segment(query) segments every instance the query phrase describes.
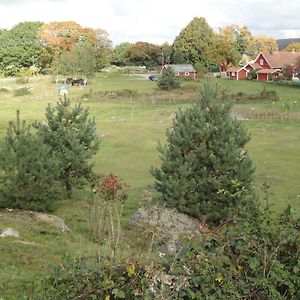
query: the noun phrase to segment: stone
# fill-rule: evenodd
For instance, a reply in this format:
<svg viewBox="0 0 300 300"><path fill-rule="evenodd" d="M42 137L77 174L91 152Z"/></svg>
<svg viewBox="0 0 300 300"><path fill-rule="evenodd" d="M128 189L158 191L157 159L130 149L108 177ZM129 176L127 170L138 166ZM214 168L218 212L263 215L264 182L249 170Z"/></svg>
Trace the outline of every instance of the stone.
<svg viewBox="0 0 300 300"><path fill-rule="evenodd" d="M157 237L160 236L164 243L164 247L167 252L177 252L181 247L180 238L185 237L197 237L208 230L207 226L198 220L178 211L174 208L170 208L159 205L154 205L152 206L142 207L130 218L128 222L130 226L142 231L151 232Z"/></svg>
<svg viewBox="0 0 300 300"><path fill-rule="evenodd" d="M8 228L4 229L0 235L0 237L4 238L5 237L12 237L19 238L19 233L18 231L13 229L14 228Z"/></svg>

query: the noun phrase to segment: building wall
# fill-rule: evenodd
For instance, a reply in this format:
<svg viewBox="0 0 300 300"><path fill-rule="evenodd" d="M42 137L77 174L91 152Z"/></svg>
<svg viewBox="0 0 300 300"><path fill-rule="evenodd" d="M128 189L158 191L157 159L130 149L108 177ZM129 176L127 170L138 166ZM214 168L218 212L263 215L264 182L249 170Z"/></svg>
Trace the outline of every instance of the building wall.
<svg viewBox="0 0 300 300"><path fill-rule="evenodd" d="M257 74L257 80L262 81L267 81L268 79L268 74L263 74L259 73L261 74Z"/></svg>
<svg viewBox="0 0 300 300"><path fill-rule="evenodd" d="M248 64L245 68L250 71L255 70L249 65Z"/></svg>
<svg viewBox="0 0 300 300"><path fill-rule="evenodd" d="M189 75L187 75L183 72L180 72L177 76L181 78L188 78L195 79L195 72L189 72Z"/></svg>
<svg viewBox="0 0 300 300"><path fill-rule="evenodd" d="M228 75L230 79L236 79L237 75L237 71L236 73L235 71L233 76L233 72L228 72Z"/></svg>
<svg viewBox="0 0 300 300"><path fill-rule="evenodd" d="M239 74L238 79L247 79L247 70L246 72L243 68L242 70L240 70Z"/></svg>
<svg viewBox="0 0 300 300"><path fill-rule="evenodd" d="M271 68L267 62L264 58L262 54L261 53L255 62L256 63L260 65L263 69L269 69ZM263 64L260 63L260 60L263 60Z"/></svg>

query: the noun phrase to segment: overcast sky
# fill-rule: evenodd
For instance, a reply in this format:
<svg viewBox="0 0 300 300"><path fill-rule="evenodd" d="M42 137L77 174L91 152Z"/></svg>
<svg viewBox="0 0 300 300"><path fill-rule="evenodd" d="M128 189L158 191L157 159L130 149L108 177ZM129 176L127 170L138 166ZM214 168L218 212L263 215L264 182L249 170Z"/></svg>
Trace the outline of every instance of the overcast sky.
<svg viewBox="0 0 300 300"><path fill-rule="evenodd" d="M10 28L20 22L25 21L41 21L46 23L56 21L74 21L84 27L101 28L106 30L114 44L127 41L128 42L145 41L157 44L161 44L166 41L172 43L174 39L185 26L195 17L205 17L209 25L216 31L220 27L232 24L247 25L254 35L267 35L275 38L300 37L300 0L177 0L0 0L0 28Z"/></svg>

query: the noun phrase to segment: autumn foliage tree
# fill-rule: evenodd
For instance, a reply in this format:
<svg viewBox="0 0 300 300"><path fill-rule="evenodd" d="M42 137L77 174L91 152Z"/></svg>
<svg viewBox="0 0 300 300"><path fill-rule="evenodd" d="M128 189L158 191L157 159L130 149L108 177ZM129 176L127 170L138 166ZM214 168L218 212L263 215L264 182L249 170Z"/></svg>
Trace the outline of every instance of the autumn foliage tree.
<svg viewBox="0 0 300 300"><path fill-rule="evenodd" d="M53 62L58 62L61 55L64 54L69 53L75 46L85 44L91 45L94 49L97 67L100 68L108 64L108 61L111 54L111 42L106 31L102 29L83 28L75 22L71 21L66 21L62 22L54 22L45 24L40 28L39 35L40 40L49 54L52 58Z"/></svg>
<svg viewBox="0 0 300 300"><path fill-rule="evenodd" d="M214 39L213 37L213 42L205 48L205 54L208 66L212 67L218 65L229 65L227 64L237 65L240 59L241 59L241 55L240 53L235 46L235 44L234 40L226 36L223 36L219 34L215 34Z"/></svg>
<svg viewBox="0 0 300 300"><path fill-rule="evenodd" d="M139 41L134 44L129 45L126 49L124 54L125 58L130 65L146 66L148 67L152 66L156 66L160 64L161 54L161 47L150 43L144 42Z"/></svg>
<svg viewBox="0 0 300 300"><path fill-rule="evenodd" d="M300 52L300 43L298 42L294 42L290 44L284 49L283 50L283 51L294 52Z"/></svg>

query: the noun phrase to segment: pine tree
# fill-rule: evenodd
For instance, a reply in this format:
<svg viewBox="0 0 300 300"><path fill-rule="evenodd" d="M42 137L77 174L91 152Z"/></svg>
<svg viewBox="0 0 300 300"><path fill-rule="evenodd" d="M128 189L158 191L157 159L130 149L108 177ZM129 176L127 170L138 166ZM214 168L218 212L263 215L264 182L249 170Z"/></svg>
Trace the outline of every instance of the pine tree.
<svg viewBox="0 0 300 300"><path fill-rule="evenodd" d="M169 65L167 68L163 69L162 74L158 79L157 84L160 89L164 90L168 90L181 87L180 86L180 83L178 79L176 78L175 73L171 67Z"/></svg>
<svg viewBox="0 0 300 300"><path fill-rule="evenodd" d="M61 199L63 189L59 179L59 168L57 160L51 154L51 149L46 145L35 135L30 132L30 126L24 121L21 122L18 110L17 115L16 123L10 121L6 136L1 144L0 153L0 207L18 208L42 211L50 211L54 209L57 201Z"/></svg>
<svg viewBox="0 0 300 300"><path fill-rule="evenodd" d="M180 211L212 223L217 223L230 217L253 204L253 169L251 161L247 153L243 148L250 138L240 121L233 119L230 115L231 104L222 102L218 98L218 89L205 84L199 102L184 111L180 110L176 115L171 129L167 130L167 142L164 148L159 144L158 149L162 163L160 168L150 170L156 180L156 188L161 194L168 206L175 207Z"/></svg>
<svg viewBox="0 0 300 300"><path fill-rule="evenodd" d="M65 97L53 107L49 104L45 111L46 121L41 123L36 123L34 126L38 129L38 133L44 143L50 147L53 155L57 157L60 163L60 179L64 185L67 196L70 197L72 192L73 187L81 187L89 180L93 173L90 159L97 151L99 147L99 140L96 133L96 129L95 120L89 118L89 110L82 108L81 104L72 107L70 100Z"/></svg>

